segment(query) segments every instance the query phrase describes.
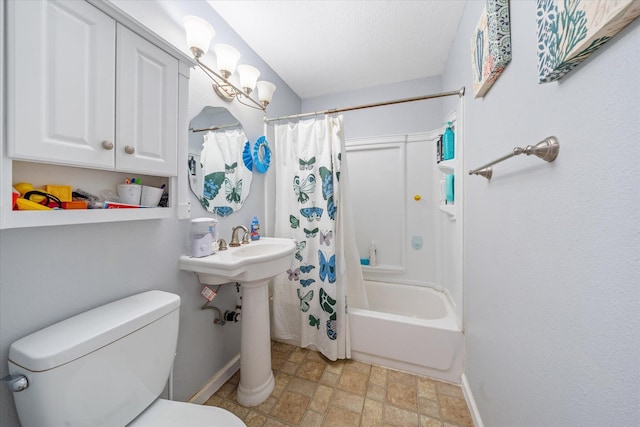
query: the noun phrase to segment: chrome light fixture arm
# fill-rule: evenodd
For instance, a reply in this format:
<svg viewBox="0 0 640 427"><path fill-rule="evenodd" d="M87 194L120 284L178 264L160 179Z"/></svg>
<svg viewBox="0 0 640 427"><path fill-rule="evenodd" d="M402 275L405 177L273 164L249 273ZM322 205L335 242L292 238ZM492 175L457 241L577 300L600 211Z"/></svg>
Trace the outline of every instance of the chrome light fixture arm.
<svg viewBox="0 0 640 427"><path fill-rule="evenodd" d="M262 105L255 100L224 77L203 63L197 55L195 59L199 68L201 68L206 75L213 81L213 89L220 97L229 102L235 98L242 104L249 107L261 110L266 113L266 105ZM248 99L252 103L243 102L244 99Z"/></svg>
<svg viewBox="0 0 640 427"><path fill-rule="evenodd" d="M261 105L251 97L249 95L245 95L243 91L242 93L236 94L236 98L238 102L246 106L253 108L259 109L266 113L266 105ZM254 105L249 104L245 102L243 102L243 99L249 99Z"/></svg>

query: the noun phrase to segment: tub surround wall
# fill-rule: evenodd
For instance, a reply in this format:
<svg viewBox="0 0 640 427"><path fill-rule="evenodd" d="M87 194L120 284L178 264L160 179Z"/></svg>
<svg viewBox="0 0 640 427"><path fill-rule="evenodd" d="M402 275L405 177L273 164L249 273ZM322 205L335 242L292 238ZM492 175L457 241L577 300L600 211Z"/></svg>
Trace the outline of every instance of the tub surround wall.
<svg viewBox="0 0 640 427"><path fill-rule="evenodd" d="M365 277L382 271L395 277L404 273L407 262L406 211L407 203L405 199L407 178L405 172L406 144L404 135L386 138L366 138L346 141L346 155L349 171L349 197L352 202L356 228L355 233L357 247L360 257L368 259L372 244L376 245L376 264L362 267Z"/></svg>
<svg viewBox="0 0 640 427"><path fill-rule="evenodd" d="M437 129L427 132L401 135L355 138L346 141L351 181L351 197L354 203L354 216L359 219L356 224L356 237L360 257L368 258L370 242L375 242L377 249L377 266L362 266L365 279L431 287L448 293L449 298L453 300L456 278L455 271L462 264L451 250L455 245L449 241L457 223L439 209L441 171L436 166L436 143L439 133ZM421 239L421 246L413 247L413 238ZM461 295L454 294L459 297L457 306L461 306Z"/></svg>
<svg viewBox="0 0 640 427"><path fill-rule="evenodd" d="M536 2L510 1L513 59L484 98L465 97L466 129L466 169L472 169L509 152L515 146L533 144L552 134L559 138L562 150L553 164L522 156L495 166L491 182L481 177L467 177L465 198L465 298L466 376L484 425L493 427L635 425L640 417L640 376L638 365L640 318L640 187L640 107L639 98L640 23L638 19L557 83L538 84L537 67ZM471 88L470 41L485 2L468 1L443 78L444 87L462 84Z"/></svg>

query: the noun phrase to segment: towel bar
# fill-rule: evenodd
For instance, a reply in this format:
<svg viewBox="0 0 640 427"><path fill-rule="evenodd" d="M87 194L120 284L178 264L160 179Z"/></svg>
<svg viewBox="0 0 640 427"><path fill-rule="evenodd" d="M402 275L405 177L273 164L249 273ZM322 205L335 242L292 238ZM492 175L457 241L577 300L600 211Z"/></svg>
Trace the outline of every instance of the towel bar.
<svg viewBox="0 0 640 427"><path fill-rule="evenodd" d="M469 170L469 175L479 175L484 177L488 180L491 179L493 170L491 166L510 158L522 154L530 155L532 154L548 162L552 162L557 158L559 151L559 142L555 136L550 136L533 146L530 145L524 148L519 147L515 147L511 153L473 170Z"/></svg>

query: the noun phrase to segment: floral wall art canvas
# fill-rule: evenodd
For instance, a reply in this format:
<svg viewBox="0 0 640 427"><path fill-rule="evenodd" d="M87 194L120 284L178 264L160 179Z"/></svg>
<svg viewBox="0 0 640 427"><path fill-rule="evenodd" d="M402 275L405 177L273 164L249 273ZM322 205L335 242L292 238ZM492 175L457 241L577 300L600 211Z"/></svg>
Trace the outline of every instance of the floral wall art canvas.
<svg viewBox="0 0 640 427"><path fill-rule="evenodd" d="M640 15L640 0L537 0L538 60L539 82L544 83L555 81L560 79L577 66L631 22Z"/></svg>
<svg viewBox="0 0 640 427"><path fill-rule="evenodd" d="M474 98L483 97L489 90L511 60L511 47L510 24L509 5L508 0L488 0L472 37L471 48Z"/></svg>

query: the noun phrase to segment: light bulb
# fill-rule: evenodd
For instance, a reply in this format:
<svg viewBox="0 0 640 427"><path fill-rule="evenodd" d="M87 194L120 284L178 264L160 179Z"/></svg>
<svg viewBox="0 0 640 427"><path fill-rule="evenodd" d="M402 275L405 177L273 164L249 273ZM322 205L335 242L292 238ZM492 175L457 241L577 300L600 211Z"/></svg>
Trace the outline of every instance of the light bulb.
<svg viewBox="0 0 640 427"><path fill-rule="evenodd" d="M215 31L209 23L200 17L190 15L183 18L183 22L185 26L186 32L187 45L191 50L194 56L198 58L203 55L208 51L210 43L215 34Z"/></svg>
<svg viewBox="0 0 640 427"><path fill-rule="evenodd" d="M247 95L251 93L255 87L258 78L260 74L259 70L252 66L248 65L239 65L238 68L239 78L240 82L240 86Z"/></svg>
<svg viewBox="0 0 640 427"><path fill-rule="evenodd" d="M216 55L217 60L218 68L225 79L229 78L234 72L241 55L235 48L229 45L225 44L216 44L213 48Z"/></svg>
<svg viewBox="0 0 640 427"><path fill-rule="evenodd" d="M258 98L261 103L265 107L271 102L273 95L274 91L276 90L276 86L272 83L267 81L258 81L256 84L258 92Z"/></svg>

